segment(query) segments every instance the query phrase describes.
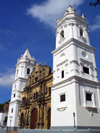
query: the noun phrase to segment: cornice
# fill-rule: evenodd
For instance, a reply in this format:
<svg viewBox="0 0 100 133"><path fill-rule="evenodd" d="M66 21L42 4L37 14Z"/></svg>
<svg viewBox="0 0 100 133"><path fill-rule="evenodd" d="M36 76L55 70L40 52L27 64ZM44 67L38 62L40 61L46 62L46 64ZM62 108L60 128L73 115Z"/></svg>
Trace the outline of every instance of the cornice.
<svg viewBox="0 0 100 133"><path fill-rule="evenodd" d="M88 64L91 64L93 67L93 63L87 60L80 58L78 59L82 62L80 63L84 63L84 62Z"/></svg>
<svg viewBox="0 0 100 133"><path fill-rule="evenodd" d="M73 38L72 38L70 39L66 42L53 51L50 53L54 54L58 52L59 50L60 52L63 47L64 49L66 45L67 46L69 43L69 46L74 44L75 45L79 47L80 44L80 47L84 47L85 49L88 48L86 49L90 51L90 49L93 53L95 50L95 48L84 43L80 41Z"/></svg>
<svg viewBox="0 0 100 133"><path fill-rule="evenodd" d="M88 23L87 25L86 20L77 14L75 13L71 13L67 14L60 19L59 20L57 23L57 27L56 25L55 30L67 20L72 20L70 19L75 20L77 21L77 19L80 23L84 23L83 24L88 26Z"/></svg>
<svg viewBox="0 0 100 133"><path fill-rule="evenodd" d="M65 60L61 62L62 63L57 64L57 68L58 67L67 62L68 62L68 59Z"/></svg>
<svg viewBox="0 0 100 133"><path fill-rule="evenodd" d="M13 101L10 101L9 104L17 103L21 103L21 100L17 100Z"/></svg>
<svg viewBox="0 0 100 133"><path fill-rule="evenodd" d="M21 80L22 82L22 80L26 82L27 78L26 79L22 77L19 77L12 82L15 83L18 79L18 81Z"/></svg>
<svg viewBox="0 0 100 133"><path fill-rule="evenodd" d="M88 85L94 87L98 86L99 88L100 86L100 82L95 81L87 79L85 79L81 77L73 75L73 76L70 77L64 80L59 82L60 83L56 83L50 86L52 91L52 88L54 88L60 85L63 85L64 83L68 84L66 83L70 81L69 85L70 84L74 82L78 82L76 83Z"/></svg>
<svg viewBox="0 0 100 133"><path fill-rule="evenodd" d="M32 60L27 60L29 61L25 60L27 61L20 61L15 65L16 67L20 64L25 63L26 64L33 65L34 64L35 66L35 62ZM28 62L31 61L33 62Z"/></svg>

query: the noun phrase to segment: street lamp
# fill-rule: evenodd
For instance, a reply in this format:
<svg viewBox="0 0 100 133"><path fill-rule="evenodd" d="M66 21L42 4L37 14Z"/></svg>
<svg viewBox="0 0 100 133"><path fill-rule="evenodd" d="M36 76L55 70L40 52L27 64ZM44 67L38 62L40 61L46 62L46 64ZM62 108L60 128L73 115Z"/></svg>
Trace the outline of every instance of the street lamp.
<svg viewBox="0 0 100 133"><path fill-rule="evenodd" d="M74 129L75 127L75 112L73 112L74 124Z"/></svg>
<svg viewBox="0 0 100 133"><path fill-rule="evenodd" d="M10 121L10 131L11 129L11 119Z"/></svg>

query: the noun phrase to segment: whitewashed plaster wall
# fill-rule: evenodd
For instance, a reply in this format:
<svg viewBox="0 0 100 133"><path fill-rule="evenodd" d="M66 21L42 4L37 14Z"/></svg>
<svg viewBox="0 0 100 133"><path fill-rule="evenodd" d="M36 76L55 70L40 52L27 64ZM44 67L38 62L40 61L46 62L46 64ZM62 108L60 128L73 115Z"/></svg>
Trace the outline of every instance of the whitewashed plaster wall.
<svg viewBox="0 0 100 133"><path fill-rule="evenodd" d="M92 126L97 127L95 126L100 126L100 84L98 81L97 71L95 59L95 52L94 54L95 48L94 48L90 45L88 28L88 24L86 22L85 16L80 17L70 5L65 12L65 13L62 19L57 19L56 34L56 47L54 51L52 52L53 56L53 84L51 87L51 126L74 126L74 124L77 126ZM65 94L65 101L60 101L61 95ZM91 94L88 96L91 96L91 100L87 100L86 96L87 94ZM90 71L86 73L83 69L85 67ZM65 31L64 32L63 36L61 35L61 31ZM74 122L74 118L73 113L75 113L75 124ZM80 32L82 28L82 36ZM64 74L62 74L62 71L64 71Z"/></svg>
<svg viewBox="0 0 100 133"><path fill-rule="evenodd" d="M17 60L16 70L15 75L15 79L12 86L11 100L9 106L9 110L8 117L7 126L10 127L8 126L13 127L18 127L19 110L21 102L21 93L23 90L26 84L27 79L33 70L35 66L35 59L31 57L30 53L29 53L28 49L27 49L21 58ZM29 69L29 72L27 72L27 69Z"/></svg>
<svg viewBox="0 0 100 133"><path fill-rule="evenodd" d="M0 113L0 125L4 126L3 125L3 121L6 119L4 118L8 115L5 113Z"/></svg>

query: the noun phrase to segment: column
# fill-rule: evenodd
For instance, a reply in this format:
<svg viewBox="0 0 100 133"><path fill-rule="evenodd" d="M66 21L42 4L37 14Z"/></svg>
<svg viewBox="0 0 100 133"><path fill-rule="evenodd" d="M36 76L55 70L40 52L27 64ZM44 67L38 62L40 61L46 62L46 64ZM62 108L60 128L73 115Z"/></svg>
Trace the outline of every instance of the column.
<svg viewBox="0 0 100 133"><path fill-rule="evenodd" d="M99 68L94 68L95 74L95 81L98 81L97 70Z"/></svg>
<svg viewBox="0 0 100 133"><path fill-rule="evenodd" d="M94 67L90 66L89 65L90 74L90 78L92 81L93 73L92 68Z"/></svg>
<svg viewBox="0 0 100 133"><path fill-rule="evenodd" d="M83 64L84 63L80 62L80 75L82 78L83 68Z"/></svg>
<svg viewBox="0 0 100 133"><path fill-rule="evenodd" d="M56 49L58 47L60 39L60 34L57 30L55 37L56 35Z"/></svg>
<svg viewBox="0 0 100 133"><path fill-rule="evenodd" d="M86 38L88 46L89 45L90 45L89 35L88 32L89 34L88 29L84 29L84 37Z"/></svg>
<svg viewBox="0 0 100 133"><path fill-rule="evenodd" d="M74 38L77 39L78 39L78 26L75 22L74 27Z"/></svg>

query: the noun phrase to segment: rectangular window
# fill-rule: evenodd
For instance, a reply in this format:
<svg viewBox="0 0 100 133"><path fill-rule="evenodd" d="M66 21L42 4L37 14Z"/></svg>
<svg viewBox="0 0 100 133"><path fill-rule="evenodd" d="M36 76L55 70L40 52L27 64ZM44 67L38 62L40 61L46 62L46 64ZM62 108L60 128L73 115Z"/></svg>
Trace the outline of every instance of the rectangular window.
<svg viewBox="0 0 100 133"><path fill-rule="evenodd" d="M92 101L92 94L86 93L86 100L88 101Z"/></svg>
<svg viewBox="0 0 100 133"><path fill-rule="evenodd" d="M12 96L15 97L15 94Z"/></svg>
<svg viewBox="0 0 100 133"><path fill-rule="evenodd" d="M60 102L66 101L65 100L65 94L61 95L60 96Z"/></svg>
<svg viewBox="0 0 100 133"><path fill-rule="evenodd" d="M83 31L84 30L80 29L80 36L83 36Z"/></svg>
<svg viewBox="0 0 100 133"><path fill-rule="evenodd" d="M38 97L38 92L36 92L36 100Z"/></svg>
<svg viewBox="0 0 100 133"><path fill-rule="evenodd" d="M13 109L11 109L11 113L13 113Z"/></svg>
<svg viewBox="0 0 100 133"><path fill-rule="evenodd" d="M83 66L83 72L89 74L89 68Z"/></svg>
<svg viewBox="0 0 100 133"><path fill-rule="evenodd" d="M34 94L34 100L35 98L35 92Z"/></svg>
<svg viewBox="0 0 100 133"><path fill-rule="evenodd" d="M38 81L38 77L36 77L35 80L36 83Z"/></svg>
<svg viewBox="0 0 100 133"><path fill-rule="evenodd" d="M64 78L64 69L61 74L61 77Z"/></svg>

